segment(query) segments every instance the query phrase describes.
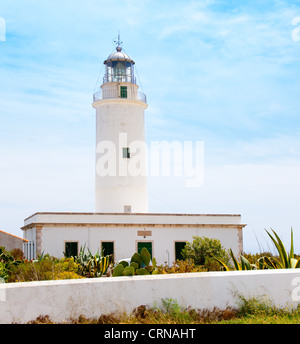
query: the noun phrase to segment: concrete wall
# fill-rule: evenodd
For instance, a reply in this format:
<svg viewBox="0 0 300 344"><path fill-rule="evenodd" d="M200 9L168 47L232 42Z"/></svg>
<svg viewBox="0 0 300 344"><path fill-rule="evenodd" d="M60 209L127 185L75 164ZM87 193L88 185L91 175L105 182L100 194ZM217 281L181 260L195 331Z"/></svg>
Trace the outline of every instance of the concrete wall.
<svg viewBox="0 0 300 344"><path fill-rule="evenodd" d="M297 268L282 270L274 270L215 272L145 276L100 278L94 279L33 282L0 284L0 323L24 323L37 318L40 315L47 315L54 321L58 322L84 315L88 317L98 317L102 314L108 314L114 312L132 312L137 306L159 304L162 299L171 298L175 300L183 307L192 307L196 309L212 309L216 307L223 309L229 306L236 307L238 300L237 293L247 298L254 297L265 297L279 307L291 306L295 308L300 300L300 273Z"/></svg>

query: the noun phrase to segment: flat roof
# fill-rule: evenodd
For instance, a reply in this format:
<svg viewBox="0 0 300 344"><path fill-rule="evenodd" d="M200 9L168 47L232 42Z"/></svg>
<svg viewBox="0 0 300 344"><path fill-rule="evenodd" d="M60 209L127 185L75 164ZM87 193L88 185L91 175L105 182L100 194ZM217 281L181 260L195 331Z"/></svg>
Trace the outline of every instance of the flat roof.
<svg viewBox="0 0 300 344"><path fill-rule="evenodd" d="M232 226L241 228L247 225L241 224L241 216L237 214L184 214L162 213L94 213L72 212L37 212L24 220L24 226L20 229L24 230L36 226L56 225L54 226L99 226L110 226L114 225L119 226L187 226L205 226L228 227Z"/></svg>
<svg viewBox="0 0 300 344"><path fill-rule="evenodd" d="M209 214L187 213L108 213L86 212L36 212L25 219L24 221L26 221L33 217L37 215L108 215L133 216L131 215L138 216L217 216L215 217L226 216L239 217L242 215L238 214Z"/></svg>

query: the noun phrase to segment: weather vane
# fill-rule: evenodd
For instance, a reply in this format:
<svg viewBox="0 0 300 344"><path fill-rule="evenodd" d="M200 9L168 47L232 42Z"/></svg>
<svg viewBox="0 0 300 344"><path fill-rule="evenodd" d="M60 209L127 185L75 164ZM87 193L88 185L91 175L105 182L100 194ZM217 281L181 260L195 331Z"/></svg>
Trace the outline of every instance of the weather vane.
<svg viewBox="0 0 300 344"><path fill-rule="evenodd" d="M118 40L114 40L114 44L117 46L116 49L117 51L121 51L122 49L121 45L124 43L120 40L120 30L118 33Z"/></svg>

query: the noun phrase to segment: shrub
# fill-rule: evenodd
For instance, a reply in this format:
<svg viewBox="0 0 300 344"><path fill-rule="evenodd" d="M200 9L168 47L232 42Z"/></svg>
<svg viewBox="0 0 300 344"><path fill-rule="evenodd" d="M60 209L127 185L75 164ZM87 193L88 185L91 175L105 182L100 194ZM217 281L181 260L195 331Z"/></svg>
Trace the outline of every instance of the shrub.
<svg viewBox="0 0 300 344"><path fill-rule="evenodd" d="M0 261L0 279L4 279L2 280L6 281L8 277L8 272L6 268L4 263Z"/></svg>
<svg viewBox="0 0 300 344"><path fill-rule="evenodd" d="M50 255L45 255L34 261L23 260L21 263L11 269L9 278L9 282L19 282L34 281L49 280L68 279L72 279L83 278L77 274L79 264L76 263L73 258L67 259L64 258L60 260L54 257L48 256Z"/></svg>
<svg viewBox="0 0 300 344"><path fill-rule="evenodd" d="M182 252L185 259L192 259L196 265L201 265L209 271L216 271L220 270L220 264L214 259L216 258L223 261L227 264L229 264L230 258L229 251L225 250L218 239L210 239L210 238L194 236L193 239L194 239L192 243L187 243L185 247Z"/></svg>
<svg viewBox="0 0 300 344"><path fill-rule="evenodd" d="M185 259L187 260L177 260L170 266L167 264L158 266L157 269L160 275L161 274L182 273L200 272L207 271L207 269L202 266L196 265L195 265L194 261L190 259Z"/></svg>
<svg viewBox="0 0 300 344"><path fill-rule="evenodd" d="M11 251L10 252L11 256L12 256L16 259L23 259L24 257L23 251L17 248L16 248Z"/></svg>

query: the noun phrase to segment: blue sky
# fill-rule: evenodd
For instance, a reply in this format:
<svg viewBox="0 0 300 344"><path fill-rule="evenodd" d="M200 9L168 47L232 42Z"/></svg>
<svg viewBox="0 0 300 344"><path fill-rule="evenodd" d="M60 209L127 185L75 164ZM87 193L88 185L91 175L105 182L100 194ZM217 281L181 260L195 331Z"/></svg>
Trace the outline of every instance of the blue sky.
<svg viewBox="0 0 300 344"><path fill-rule="evenodd" d="M6 22L5 42L0 41L0 229L20 236L24 218L38 211L94 211L94 177L95 113L91 105L92 97L103 75L103 62L114 49L113 41L120 30L125 51L135 60L138 79L142 91L146 93L149 107L146 111L146 134L148 143L154 140L204 141L205 151L205 176L203 185L198 188L186 188L183 179L173 178L149 178L150 212L211 213L239 213L247 226L244 232L244 250L255 252L272 248L263 229L275 228L288 245L291 225L294 229L296 251L300 252L300 118L300 41L292 40L292 33L297 27L292 25L292 20L300 15L300 1L230 1L226 0L170 1L89 0L85 1L1 1L0 15Z"/></svg>

